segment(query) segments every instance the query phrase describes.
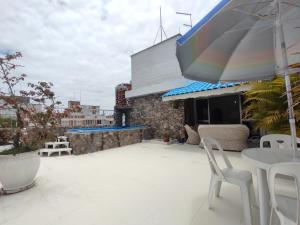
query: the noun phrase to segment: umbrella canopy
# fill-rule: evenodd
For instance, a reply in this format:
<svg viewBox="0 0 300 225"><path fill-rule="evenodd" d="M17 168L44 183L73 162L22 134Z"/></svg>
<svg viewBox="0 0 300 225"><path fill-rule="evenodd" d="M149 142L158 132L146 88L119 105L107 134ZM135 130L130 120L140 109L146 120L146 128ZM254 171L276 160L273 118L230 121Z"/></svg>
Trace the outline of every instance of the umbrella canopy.
<svg viewBox="0 0 300 225"><path fill-rule="evenodd" d="M294 119L293 103L290 80L288 75L292 72L298 72L300 59L300 4L299 0L222 0L210 13L186 34L177 40L177 57L183 74L186 78L196 80L214 82L221 80L226 81L243 81L269 79L273 78L277 74L284 74L285 76L288 103L289 107L289 120L291 127L292 146L295 151L295 158L297 153L295 117Z"/></svg>
<svg viewBox="0 0 300 225"><path fill-rule="evenodd" d="M177 40L177 55L183 76L189 79L213 82L221 80L228 81L244 81L266 79L271 79L277 74L282 74L285 70L285 65L284 58L281 47L280 32L277 32L276 22L278 22L278 9L276 0L222 0L213 10L187 33ZM283 29L286 46L288 65L293 65L300 62L300 4L299 0L282 0L280 3L280 21Z"/></svg>

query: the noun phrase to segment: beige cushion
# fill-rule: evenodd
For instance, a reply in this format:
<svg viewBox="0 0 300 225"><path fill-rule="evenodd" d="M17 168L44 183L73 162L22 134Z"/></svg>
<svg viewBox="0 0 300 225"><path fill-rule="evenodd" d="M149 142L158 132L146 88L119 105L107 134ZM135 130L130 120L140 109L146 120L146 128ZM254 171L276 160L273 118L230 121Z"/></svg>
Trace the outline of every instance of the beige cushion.
<svg viewBox="0 0 300 225"><path fill-rule="evenodd" d="M200 141L200 137L199 134L188 125L186 125L184 126L188 136L188 138L186 142L188 144L195 145L199 145Z"/></svg>
<svg viewBox="0 0 300 225"><path fill-rule="evenodd" d="M247 126L239 124L235 124L237 125L199 125L198 128L198 132L201 138L202 137L210 137L215 139L220 143L224 150L240 151L246 148L247 148L247 141L249 134L249 130Z"/></svg>

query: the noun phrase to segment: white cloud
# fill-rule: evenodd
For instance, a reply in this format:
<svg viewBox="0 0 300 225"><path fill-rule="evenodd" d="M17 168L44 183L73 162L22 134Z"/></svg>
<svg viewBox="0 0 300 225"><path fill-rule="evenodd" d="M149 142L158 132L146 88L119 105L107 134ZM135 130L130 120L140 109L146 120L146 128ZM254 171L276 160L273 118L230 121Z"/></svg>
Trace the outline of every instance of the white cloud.
<svg viewBox="0 0 300 225"><path fill-rule="evenodd" d="M21 51L23 55L22 63L25 67L21 69L28 75L28 81L50 81L54 83L57 95L65 102L74 98L78 99L81 90L82 103L99 105L103 108L112 109L114 104L114 88L118 83L130 81L130 55L152 45L159 25L159 7L162 6L164 27L169 37L178 33L180 27L182 33L187 30L181 24L188 23L189 19L174 13L178 11L192 12L194 23L203 17L220 0L184 0L138 0L134 1L126 0L28 0L24 1L12 0L8 1L0 0L0 52L15 51Z"/></svg>

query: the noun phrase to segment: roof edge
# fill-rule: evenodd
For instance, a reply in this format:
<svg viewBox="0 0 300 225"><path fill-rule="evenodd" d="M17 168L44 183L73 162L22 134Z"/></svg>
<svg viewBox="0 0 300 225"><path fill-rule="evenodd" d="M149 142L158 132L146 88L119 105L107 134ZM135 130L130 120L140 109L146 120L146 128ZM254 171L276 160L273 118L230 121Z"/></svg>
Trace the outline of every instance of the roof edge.
<svg viewBox="0 0 300 225"><path fill-rule="evenodd" d="M165 40L163 40L163 41L148 47L133 54L130 56L132 57L138 54L148 50L161 44L172 39L176 37L180 37L183 36L179 33L170 37Z"/></svg>

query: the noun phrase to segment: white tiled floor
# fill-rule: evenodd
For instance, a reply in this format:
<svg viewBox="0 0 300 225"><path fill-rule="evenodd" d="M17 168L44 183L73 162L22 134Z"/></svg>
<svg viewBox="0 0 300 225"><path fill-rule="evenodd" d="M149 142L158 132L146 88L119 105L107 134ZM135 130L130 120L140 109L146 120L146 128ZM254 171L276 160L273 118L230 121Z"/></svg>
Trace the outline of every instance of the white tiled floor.
<svg viewBox="0 0 300 225"><path fill-rule="evenodd" d="M238 225L242 224L242 212L238 187L226 184L222 187L221 198L215 200L215 206L213 210L207 210L207 196L210 173L208 162L205 154L197 146L179 145L166 145L155 143L144 143L80 156L69 156L42 158L40 170L36 179L36 186L29 190L17 194L0 197L0 225ZM240 153L228 153L234 166L251 170L251 166L240 157Z"/></svg>

